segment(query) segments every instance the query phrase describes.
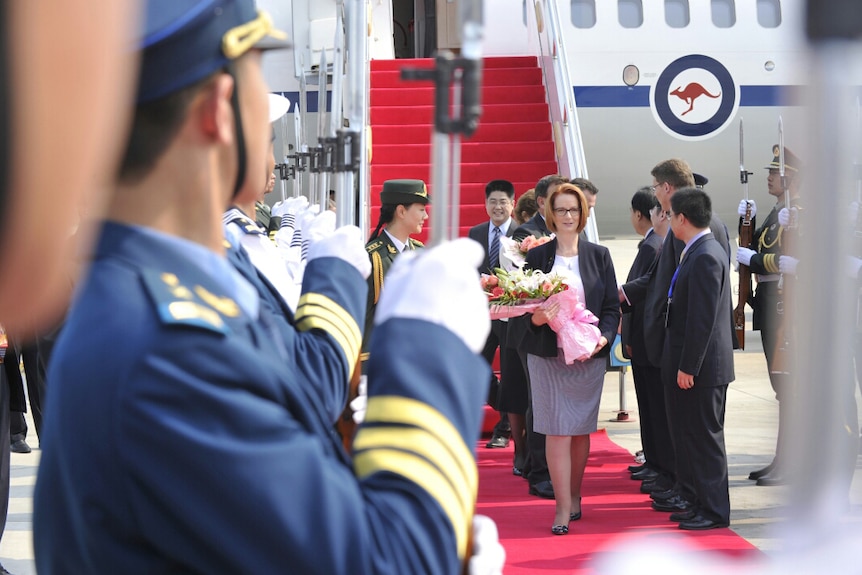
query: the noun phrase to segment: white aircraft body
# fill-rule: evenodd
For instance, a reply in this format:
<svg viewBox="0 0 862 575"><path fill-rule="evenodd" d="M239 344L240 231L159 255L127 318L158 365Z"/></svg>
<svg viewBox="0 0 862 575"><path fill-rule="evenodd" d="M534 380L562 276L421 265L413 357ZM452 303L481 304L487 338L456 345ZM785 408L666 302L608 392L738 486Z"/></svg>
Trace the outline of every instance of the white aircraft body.
<svg viewBox="0 0 862 575"><path fill-rule="evenodd" d="M743 194L739 174L739 120L745 119L745 168L751 172L750 195L765 209L774 202L766 193L766 165L772 160L772 146L778 142L778 119L783 118L785 144L804 158L804 109L802 105L806 48L802 31L803 0L559 0L551 7L541 0L485 0L483 56L535 55L540 62L553 60L554 51L562 47L575 107L573 117L582 145L578 167L571 169L561 160L560 173L587 176L601 189L595 215L600 237L632 233L629 221L629 198L639 187L651 184L650 169L660 161L675 157L686 159L694 171L710 179L706 187L716 209L735 237L736 207ZM266 57L265 69L272 91L285 95L294 104L299 101L299 70L316 64L335 26L335 0L258 0L273 15L278 27L293 31L295 50ZM375 0L368 4L371 27L368 43L370 58L423 55L423 40L431 26L423 0ZM304 132L310 145L316 144L316 86L310 86ZM277 131L277 152L288 153L280 142L293 142L292 125ZM543 38L536 30L554 25L559 32Z"/></svg>

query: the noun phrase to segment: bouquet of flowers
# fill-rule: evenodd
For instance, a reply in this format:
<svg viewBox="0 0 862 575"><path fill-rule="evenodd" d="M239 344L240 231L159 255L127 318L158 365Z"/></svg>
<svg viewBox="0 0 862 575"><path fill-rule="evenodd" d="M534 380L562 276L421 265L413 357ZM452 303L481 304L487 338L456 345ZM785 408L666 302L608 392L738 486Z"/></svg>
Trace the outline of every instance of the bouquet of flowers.
<svg viewBox="0 0 862 575"><path fill-rule="evenodd" d="M499 259L501 267L509 271L511 271L522 268L525 262L527 252L534 247L551 241L555 236L553 235L540 238L529 235L519 242L509 237L501 237Z"/></svg>
<svg viewBox="0 0 862 575"><path fill-rule="evenodd" d="M511 272L497 267L494 275L482 274L481 279L483 289L489 297L491 319L499 319L515 317L535 310L548 298L555 294L565 291L568 287L557 274L547 274L537 270L527 270L517 269Z"/></svg>

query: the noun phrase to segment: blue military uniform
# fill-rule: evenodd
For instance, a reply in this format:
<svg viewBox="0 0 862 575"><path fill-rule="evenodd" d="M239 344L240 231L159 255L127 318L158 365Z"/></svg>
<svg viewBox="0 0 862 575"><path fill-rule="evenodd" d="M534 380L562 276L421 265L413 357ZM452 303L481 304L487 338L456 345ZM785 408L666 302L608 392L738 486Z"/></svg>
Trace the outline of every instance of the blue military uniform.
<svg viewBox="0 0 862 575"><path fill-rule="evenodd" d="M455 545L463 556L477 486L473 448L462 438L478 436L482 391L472 383L488 377L486 364L447 330L422 321L393 319L377 327L374 343L382 358L369 364L372 381L367 418L354 443L356 476L318 405L310 383L284 360L287 346L277 338L253 289L223 269L220 281L209 276L216 257L202 258L202 248L178 240L115 224L106 225L89 275L58 345L52 366L43 457L35 495L34 532L39 573L152 573L173 571L267 573L456 573ZM364 295L361 278L351 265L331 257L310 262L305 297L319 275L346 287L330 296L359 321ZM418 332L429 345L422 355L403 354L397 349Z"/></svg>

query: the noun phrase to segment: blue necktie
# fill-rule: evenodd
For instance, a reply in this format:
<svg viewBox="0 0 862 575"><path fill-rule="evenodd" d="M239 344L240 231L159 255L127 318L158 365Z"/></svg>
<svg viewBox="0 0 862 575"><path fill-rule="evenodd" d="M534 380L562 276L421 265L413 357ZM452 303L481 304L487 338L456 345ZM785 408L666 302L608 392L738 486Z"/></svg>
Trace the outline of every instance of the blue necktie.
<svg viewBox="0 0 862 575"><path fill-rule="evenodd" d="M500 237L501 233L499 226L495 226L493 232L493 236L490 247L489 254L490 267L492 271L499 266Z"/></svg>

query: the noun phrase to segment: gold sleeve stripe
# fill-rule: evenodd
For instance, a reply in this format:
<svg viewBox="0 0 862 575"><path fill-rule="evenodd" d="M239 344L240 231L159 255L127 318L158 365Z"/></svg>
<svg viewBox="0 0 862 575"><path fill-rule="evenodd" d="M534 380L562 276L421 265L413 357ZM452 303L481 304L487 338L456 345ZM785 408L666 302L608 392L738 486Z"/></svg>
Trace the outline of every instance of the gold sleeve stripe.
<svg viewBox="0 0 862 575"><path fill-rule="evenodd" d="M406 478L422 488L438 502L449 519L454 529L459 559L463 559L467 550L467 527L473 512L465 513L457 503L457 497L450 484L437 468L416 455L395 450L378 449L359 453L354 459L354 465L358 476L363 479L376 472L387 471Z"/></svg>
<svg viewBox="0 0 862 575"><path fill-rule="evenodd" d="M455 460L454 455L441 440L426 430L414 428L372 427L365 427L357 436L353 444L354 454L366 450L394 448L404 452L411 452L427 460L445 475L448 482L457 496L459 504L465 512L473 507L475 503L475 491L470 491L470 486L475 485L475 477L467 477L455 475L452 471L461 469L463 466ZM475 471L475 466L470 467Z"/></svg>
<svg viewBox="0 0 862 575"><path fill-rule="evenodd" d="M368 399L365 422L371 424L375 423L409 425L426 431L437 438L452 454L453 461L458 465L457 473L467 481L469 485L474 486L478 484L476 465L472 452L451 422L435 409L424 403L413 399L396 396L375 396ZM356 440L361 442L361 435L369 428L360 428Z"/></svg>
<svg viewBox="0 0 862 575"><path fill-rule="evenodd" d="M778 259L777 254L764 254L763 257L763 264L766 270L770 273L780 273L778 265Z"/></svg>
<svg viewBox="0 0 862 575"><path fill-rule="evenodd" d="M315 328L324 330L332 336L342 348L350 363L354 364L359 353L361 342L361 334L359 326L352 316L343 308L333 300L321 294L313 293L305 293L300 299L295 318L298 331L308 331Z"/></svg>
<svg viewBox="0 0 862 575"><path fill-rule="evenodd" d="M377 304L383 284L383 271L382 258L378 252L374 252L371 257L372 263L372 270L374 294L374 304Z"/></svg>

